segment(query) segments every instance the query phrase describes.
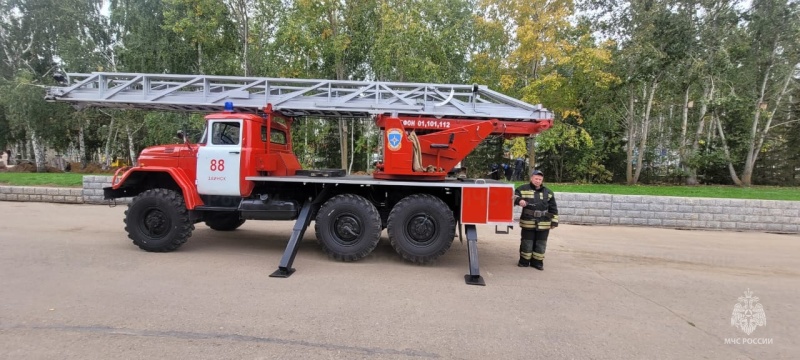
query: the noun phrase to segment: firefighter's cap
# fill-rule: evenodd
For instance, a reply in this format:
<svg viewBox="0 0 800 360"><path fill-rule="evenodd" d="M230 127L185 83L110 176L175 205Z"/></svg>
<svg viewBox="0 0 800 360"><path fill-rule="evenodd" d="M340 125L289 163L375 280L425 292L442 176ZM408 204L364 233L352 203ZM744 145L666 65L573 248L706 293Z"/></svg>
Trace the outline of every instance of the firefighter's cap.
<svg viewBox="0 0 800 360"><path fill-rule="evenodd" d="M538 170L533 170L530 175L532 177L536 175L538 175L544 177L544 175L542 171Z"/></svg>

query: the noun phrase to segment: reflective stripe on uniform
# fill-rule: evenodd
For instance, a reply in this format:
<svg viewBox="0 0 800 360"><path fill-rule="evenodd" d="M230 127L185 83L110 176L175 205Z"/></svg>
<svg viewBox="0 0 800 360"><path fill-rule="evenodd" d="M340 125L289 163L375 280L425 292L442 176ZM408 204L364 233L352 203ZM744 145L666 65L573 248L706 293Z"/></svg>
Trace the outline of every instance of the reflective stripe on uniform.
<svg viewBox="0 0 800 360"><path fill-rule="evenodd" d="M532 258L533 254L534 253L528 253L520 252L521 259L522 258L526 260L530 260Z"/></svg>
<svg viewBox="0 0 800 360"><path fill-rule="evenodd" d="M531 255L531 257L535 260L543 260L544 258L544 254L540 254L540 253L533 252Z"/></svg>
<svg viewBox="0 0 800 360"><path fill-rule="evenodd" d="M531 220L520 220L520 227L523 228L533 229L536 228L536 225L535 221Z"/></svg>
<svg viewBox="0 0 800 360"><path fill-rule="evenodd" d="M526 229L549 230L552 226L552 225L551 221L542 221L538 223L537 224L535 220L520 220L520 227Z"/></svg>
<svg viewBox="0 0 800 360"><path fill-rule="evenodd" d="M530 198L533 197L534 193L534 191L530 190L521 190L520 193L522 197Z"/></svg>

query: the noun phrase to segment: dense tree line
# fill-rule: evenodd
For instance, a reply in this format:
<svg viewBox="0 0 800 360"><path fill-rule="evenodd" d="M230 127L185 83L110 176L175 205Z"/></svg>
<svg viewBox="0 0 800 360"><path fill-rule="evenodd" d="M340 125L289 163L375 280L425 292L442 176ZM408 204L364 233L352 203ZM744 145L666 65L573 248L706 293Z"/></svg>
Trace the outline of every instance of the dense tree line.
<svg viewBox="0 0 800 360"><path fill-rule="evenodd" d="M10 148L22 158L33 159L42 170L48 150L87 162L122 157L133 161L144 146L173 141L176 129L197 133L202 129L202 117L196 114L80 109L43 101L44 87L54 84L53 75L65 72L113 71L451 83L479 83L530 103L541 104L555 112L555 128L534 137L509 140L489 138L465 160L471 176L484 176L492 163L509 163L521 157L547 173L550 181L650 183L799 184L800 175L800 4L797 0L632 0L233 0L0 0L0 148ZM369 169L379 144L376 128L369 120L309 119L293 123L295 153L305 167L342 167L354 172Z"/></svg>

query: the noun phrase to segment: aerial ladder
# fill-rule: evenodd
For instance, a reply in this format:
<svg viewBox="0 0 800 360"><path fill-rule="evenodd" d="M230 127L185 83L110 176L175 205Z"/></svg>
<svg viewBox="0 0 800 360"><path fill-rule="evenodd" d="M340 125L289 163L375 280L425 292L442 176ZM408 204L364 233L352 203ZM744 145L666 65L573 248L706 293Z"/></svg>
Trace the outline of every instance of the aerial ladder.
<svg viewBox="0 0 800 360"><path fill-rule="evenodd" d="M295 271L292 266L300 240L314 218L316 235L324 251L336 260L355 261L367 256L376 247L383 229L387 229L391 244L403 258L415 263L428 263L445 253L462 224L466 232L470 272L464 279L469 284L484 285L478 266L476 224L492 224L509 228L513 225L512 208L513 185L484 179L453 179L447 173L490 134L508 138L534 135L552 127L553 113L539 105L531 105L476 84L470 85L192 75L95 72L87 74L70 73L60 78L62 84L48 89L45 100L70 103L77 108L97 107L207 113L204 135L196 145L183 136L183 144L155 146L142 150L136 167L120 169L104 192L106 199L133 197L125 218L127 234L137 246L148 251L173 251L187 241L197 221L217 230L234 230L248 220L296 220L293 232L277 271L270 276L287 277ZM371 176L350 176L341 171L302 169L291 148L291 123L301 117L372 118L381 132L384 159L377 163Z"/></svg>

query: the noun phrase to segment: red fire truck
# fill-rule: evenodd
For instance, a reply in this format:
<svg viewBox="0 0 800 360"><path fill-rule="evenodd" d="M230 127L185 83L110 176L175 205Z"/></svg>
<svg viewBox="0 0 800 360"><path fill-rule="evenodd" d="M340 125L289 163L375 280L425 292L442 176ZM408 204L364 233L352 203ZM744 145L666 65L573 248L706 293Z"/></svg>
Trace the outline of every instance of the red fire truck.
<svg viewBox="0 0 800 360"><path fill-rule="evenodd" d="M294 228L274 277L288 277L296 270L292 267L301 239L311 221L322 250L337 261L356 261L369 255L377 247L384 228L395 251L410 263L430 263L449 250L458 230L461 238L463 228L467 238L469 273L464 277L468 284L485 285L479 273L476 224L494 224L496 232L508 231L513 224L512 205L513 185L495 181L448 177L448 172L489 135L530 136L552 127L552 113L539 105L533 106L478 85L467 85L325 80L100 72L88 74L68 74L65 84L48 89L46 100L67 102L79 107L103 107L204 112L206 124L202 138L195 144L182 135L182 143L149 147L141 152L136 166L118 170L110 187L104 189L105 199L132 197L124 216L125 230L135 245L149 252L175 251L190 238L197 222L219 231L234 231L247 220L295 220ZM292 149L291 122L307 117L374 118L381 134L383 155L371 176L353 176L336 169L302 169Z"/></svg>

